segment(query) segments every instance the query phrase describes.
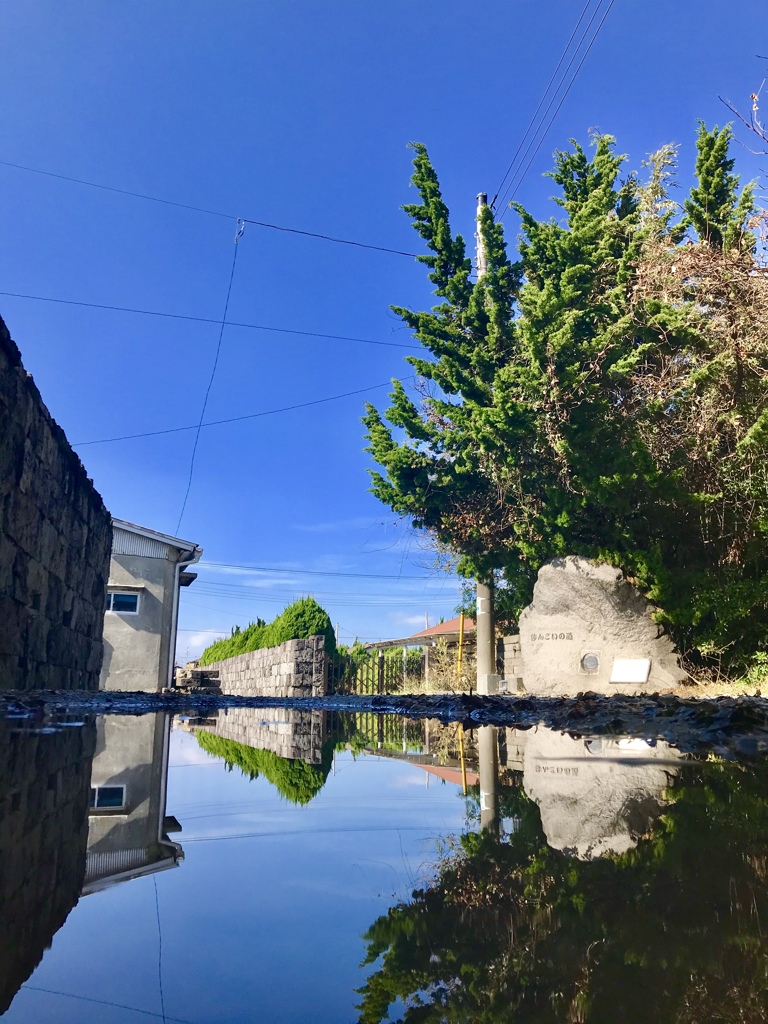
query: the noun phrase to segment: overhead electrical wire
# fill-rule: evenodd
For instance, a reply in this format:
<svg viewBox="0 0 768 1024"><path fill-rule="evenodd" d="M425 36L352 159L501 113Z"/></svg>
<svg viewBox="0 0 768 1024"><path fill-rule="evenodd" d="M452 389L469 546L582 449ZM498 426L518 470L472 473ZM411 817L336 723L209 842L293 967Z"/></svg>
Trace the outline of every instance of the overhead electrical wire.
<svg viewBox="0 0 768 1024"><path fill-rule="evenodd" d="M591 38L567 87L544 130L531 156L518 179L511 192L507 191L511 201L516 194L547 136L549 131L572 88L579 73L597 38L608 15L616 0L610 0L596 29ZM501 220L508 207L504 207L499 218ZM594 14L587 28L588 29L594 19Z"/></svg>
<svg viewBox="0 0 768 1024"><path fill-rule="evenodd" d="M441 578L444 574L436 574L429 576L420 576L366 573L280 568L250 565L239 563L224 563L209 561L200 561L197 565L201 568L216 568L235 569L247 571L269 573L304 575L325 577L381 579L430 581Z"/></svg>
<svg viewBox="0 0 768 1024"><path fill-rule="evenodd" d="M221 319L196 316L75 300L4 291L0 291L0 296L4 296L26 300L54 303L150 316L194 322L221 324ZM325 340L335 340L388 347L419 349L420 346L403 343L391 342L318 332L232 321L226 320L224 326L317 338Z"/></svg>
<svg viewBox="0 0 768 1024"><path fill-rule="evenodd" d="M171 200L86 180L5 160L0 160L0 165L99 189L203 214L227 219L233 222L238 219L233 215ZM418 258L418 254L391 248L309 231L249 218L241 218L244 222L262 228L295 234L335 243L414 258Z"/></svg>
<svg viewBox="0 0 768 1024"><path fill-rule="evenodd" d="M189 472L186 489L175 532L178 534L186 507L191 487L194 471L195 458L206 409L218 364L232 289L239 247L238 241L241 236L242 230L238 221L238 228L234 240L234 249L223 315L221 320L214 360L207 386L202 406L199 420L196 426L196 432L191 456Z"/></svg>
<svg viewBox="0 0 768 1024"><path fill-rule="evenodd" d="M557 74L564 60L578 29L586 14L591 0L587 0L583 8L580 16L561 54L558 62L540 99L535 111L530 120L525 132L520 141L507 170L490 204L493 209L501 191L504 187L531 129L535 122Z"/></svg>
<svg viewBox="0 0 768 1024"><path fill-rule="evenodd" d="M505 189L504 182L508 179L523 143L530 130L529 126L494 198L494 203L498 200L501 205L498 221L502 219L507 210L506 201L514 198L543 143L557 115L570 92L587 57L590 52L615 1L610 0L604 9L602 16L583 53L580 60L563 93L559 96L570 70L577 58L593 24L601 10L602 0L598 0L586 26L579 39L567 65L561 76L536 128L531 137L518 165ZM571 35L554 73L537 108L538 113L557 73L589 8L590 0L588 0ZM557 105L546 126L545 120L556 101ZM535 148L527 163L522 165L535 143Z"/></svg>
<svg viewBox="0 0 768 1024"><path fill-rule="evenodd" d="M71 447L80 447L162 435L200 429L258 418L296 410L334 401L390 386L392 380L383 383L339 394L305 402L249 414L196 424L150 431L80 442L73 442ZM411 377L400 378L401 382L411 379Z"/></svg>

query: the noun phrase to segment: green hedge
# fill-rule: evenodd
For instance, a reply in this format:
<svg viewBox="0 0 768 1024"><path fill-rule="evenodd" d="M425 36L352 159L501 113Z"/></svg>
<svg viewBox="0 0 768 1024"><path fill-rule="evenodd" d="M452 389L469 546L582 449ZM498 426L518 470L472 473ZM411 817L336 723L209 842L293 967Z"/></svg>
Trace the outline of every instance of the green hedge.
<svg viewBox="0 0 768 1024"><path fill-rule="evenodd" d="M276 646L290 639L304 639L317 635L323 635L325 639L325 650L331 658L336 654L335 634L329 615L311 596L298 600L284 609L273 622L268 624L260 619L243 629L238 626L233 628L231 636L214 642L203 651L199 662L203 666L247 652Z"/></svg>
<svg viewBox="0 0 768 1024"><path fill-rule="evenodd" d="M311 765L301 760L282 758L270 751L257 749L198 729L196 733L199 746L210 754L223 759L229 767L236 766L252 780L262 776L275 786L284 798L295 804L305 805L313 799L324 785L332 762L333 744L326 744L323 748L321 766Z"/></svg>

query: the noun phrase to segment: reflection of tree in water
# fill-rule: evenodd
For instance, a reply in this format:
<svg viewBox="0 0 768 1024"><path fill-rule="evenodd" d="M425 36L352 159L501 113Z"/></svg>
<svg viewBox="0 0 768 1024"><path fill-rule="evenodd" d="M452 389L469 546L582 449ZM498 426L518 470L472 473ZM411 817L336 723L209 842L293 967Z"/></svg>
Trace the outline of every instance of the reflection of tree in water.
<svg viewBox="0 0 768 1024"><path fill-rule="evenodd" d="M516 831L503 842L486 833L469 833L441 863L434 883L378 919L364 936L368 944L365 964L378 964L361 991L360 1021L369 1024L397 1018L409 1024L513 1021L534 1024L614 1024L618 1021L687 1024L753 1024L768 1021L768 884L766 854L768 830L768 774L765 769L709 762L691 765L670 794L674 800L636 848L622 854L582 861L547 847L537 807L518 789L506 791L502 800L519 821ZM389 1018L389 1008L399 1001L406 1006L399 1017Z"/></svg>
<svg viewBox="0 0 768 1024"><path fill-rule="evenodd" d="M333 755L333 742L326 741L322 749L321 764L313 765L299 759L283 758L268 750L259 749L203 731L198 731L196 735L199 746L214 756L222 758L230 769L236 766L253 781L262 775L290 802L302 805L309 803L323 787L330 771Z"/></svg>

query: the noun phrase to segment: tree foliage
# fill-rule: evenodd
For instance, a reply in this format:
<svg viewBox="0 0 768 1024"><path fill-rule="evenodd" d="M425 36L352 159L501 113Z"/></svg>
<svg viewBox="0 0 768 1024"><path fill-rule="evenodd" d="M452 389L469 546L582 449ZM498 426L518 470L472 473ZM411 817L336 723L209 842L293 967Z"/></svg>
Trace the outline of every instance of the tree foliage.
<svg viewBox="0 0 768 1024"><path fill-rule="evenodd" d="M647 184L621 172L623 161L609 136L596 136L592 158L578 145L556 155L552 176L563 218L540 221L517 205L522 227L516 263L508 257L501 227L486 207L478 225L488 259L488 274L473 282L462 238L452 235L436 176L423 146L416 146L413 181L423 202L405 207L432 254L423 257L441 303L426 313L393 307L426 349L425 357L408 357L420 378L414 398L396 383L385 417L369 405L365 419L370 452L383 471L373 471L373 493L461 557L460 572L487 580L495 571L517 611L529 601L538 568L550 558L577 553L619 566L656 604L685 650L700 658L717 653L738 663L765 645L768 610L767 578L768 479L763 468L768 451L768 352L764 326L749 318L749 303L757 292L765 302L766 278L757 261L750 227L753 199L750 186L740 192L728 150L731 130L700 126L696 185L677 224L670 192L676 149L667 146L651 157ZM709 277L703 278L692 256L709 260Z"/></svg>
<svg viewBox="0 0 768 1024"><path fill-rule="evenodd" d="M673 802L636 849L621 855L581 862L546 846L537 807L518 789L511 792L518 827L504 842L486 833L469 833L441 863L435 881L379 918L367 932L365 965L376 965L360 991L360 1024L378 1024L389 1019L392 1006L404 1006L396 1018L403 1024L508 1024L611 1024L615 1021L667 1024L764 1024L768 1017L768 947L763 926L768 908L765 843L768 826L768 780L764 766L744 767L712 761L694 766L670 791Z"/></svg>
<svg viewBox="0 0 768 1024"><path fill-rule="evenodd" d="M286 607L269 625L261 618L244 629L234 627L230 637L215 641L204 650L199 659L202 666L250 651L276 646L290 639L305 639L319 634L325 637L325 651L332 657L336 654L335 634L329 615L312 597L305 597Z"/></svg>
<svg viewBox="0 0 768 1024"><path fill-rule="evenodd" d="M224 760L230 769L236 765L251 781L263 775L280 793L289 802L301 805L309 803L323 787L330 771L333 753L333 743L326 743L323 748L321 765L313 765L299 759L282 758L270 751L257 749L200 729L196 733L198 744L205 751Z"/></svg>

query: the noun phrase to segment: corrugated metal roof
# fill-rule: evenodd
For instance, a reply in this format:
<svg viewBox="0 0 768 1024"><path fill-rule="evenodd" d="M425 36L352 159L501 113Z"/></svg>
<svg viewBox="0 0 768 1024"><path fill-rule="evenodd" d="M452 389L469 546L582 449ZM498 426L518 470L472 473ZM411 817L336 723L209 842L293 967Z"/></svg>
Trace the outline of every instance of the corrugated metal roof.
<svg viewBox="0 0 768 1024"><path fill-rule="evenodd" d="M150 847L142 848L121 849L112 851L94 852L88 851L86 859L85 885L109 876L140 867L151 863L157 859L157 854Z"/></svg>
<svg viewBox="0 0 768 1024"><path fill-rule="evenodd" d="M162 559L170 558L169 546L159 541L115 526L113 532L112 555L137 555Z"/></svg>

